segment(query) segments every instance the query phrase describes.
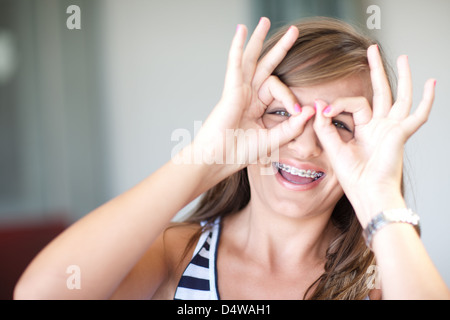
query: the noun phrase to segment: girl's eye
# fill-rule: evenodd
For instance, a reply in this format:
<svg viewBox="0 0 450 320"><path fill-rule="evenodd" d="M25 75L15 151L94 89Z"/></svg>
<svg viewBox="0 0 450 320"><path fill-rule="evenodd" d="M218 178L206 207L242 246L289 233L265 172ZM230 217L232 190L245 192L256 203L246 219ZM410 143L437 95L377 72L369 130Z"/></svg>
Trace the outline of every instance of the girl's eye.
<svg viewBox="0 0 450 320"><path fill-rule="evenodd" d="M266 128L271 128L278 124L287 120L288 120L291 115L287 110L281 107L273 107L268 109L267 109L265 113L262 118L262 120Z"/></svg>
<svg viewBox="0 0 450 320"><path fill-rule="evenodd" d="M285 110L278 110L271 112L268 114L273 114L282 116L286 117L290 117L291 115L290 113Z"/></svg>
<svg viewBox="0 0 450 320"><path fill-rule="evenodd" d="M333 120L333 125L334 125L339 129L343 129L351 133L353 132L348 128L346 124L342 122L337 120Z"/></svg>

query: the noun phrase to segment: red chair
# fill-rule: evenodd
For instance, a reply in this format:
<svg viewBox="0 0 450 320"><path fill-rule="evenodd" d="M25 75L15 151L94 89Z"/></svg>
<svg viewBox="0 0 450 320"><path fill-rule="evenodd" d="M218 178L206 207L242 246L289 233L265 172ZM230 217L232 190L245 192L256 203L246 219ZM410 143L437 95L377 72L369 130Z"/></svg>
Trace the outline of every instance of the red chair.
<svg viewBox="0 0 450 320"><path fill-rule="evenodd" d="M9 300L13 298L13 291L16 284L21 275L27 266L40 250L65 229L67 225L64 218L56 217L58 218L45 219L37 221L30 221L11 223L7 225L0 225L0 300Z"/></svg>

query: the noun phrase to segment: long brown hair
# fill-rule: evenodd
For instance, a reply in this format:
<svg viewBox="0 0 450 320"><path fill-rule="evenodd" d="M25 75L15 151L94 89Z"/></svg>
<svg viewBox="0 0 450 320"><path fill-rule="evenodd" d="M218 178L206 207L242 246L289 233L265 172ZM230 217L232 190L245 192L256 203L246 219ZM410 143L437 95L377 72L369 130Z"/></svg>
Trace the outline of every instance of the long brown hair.
<svg viewBox="0 0 450 320"><path fill-rule="evenodd" d="M355 74L368 73L367 49L374 41L346 23L333 19L321 17L302 21L296 24L300 32L299 37L284 59L272 73L279 78L287 85L298 87L319 84L347 77ZM370 290L368 284L370 275L367 271L370 265L374 263L374 255L366 246L362 237L362 228L348 199L345 195L337 202L331 217L332 224L340 231L327 249L324 272L308 289L303 298L314 299L363 299L368 296ZM219 217L223 217L240 211L248 204L251 196L247 170L243 169L219 183L203 195L196 208L186 221L193 222L208 221L205 227L189 241L188 248L192 246L198 238L199 234L204 231ZM260 59L274 46L287 30L287 27L281 29L265 42ZM384 64L389 74L388 64ZM370 79L367 75L367 81L370 86Z"/></svg>

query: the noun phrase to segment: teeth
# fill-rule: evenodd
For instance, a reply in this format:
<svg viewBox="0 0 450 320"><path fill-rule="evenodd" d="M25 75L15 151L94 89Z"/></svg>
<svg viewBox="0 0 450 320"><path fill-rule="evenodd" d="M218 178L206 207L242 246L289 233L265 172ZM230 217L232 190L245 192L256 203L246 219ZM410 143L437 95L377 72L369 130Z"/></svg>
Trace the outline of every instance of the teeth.
<svg viewBox="0 0 450 320"><path fill-rule="evenodd" d="M284 164L278 162L274 162L275 166L278 168L291 174L303 177L312 178L317 179L323 176L323 172L317 172L314 170L306 170L300 169Z"/></svg>

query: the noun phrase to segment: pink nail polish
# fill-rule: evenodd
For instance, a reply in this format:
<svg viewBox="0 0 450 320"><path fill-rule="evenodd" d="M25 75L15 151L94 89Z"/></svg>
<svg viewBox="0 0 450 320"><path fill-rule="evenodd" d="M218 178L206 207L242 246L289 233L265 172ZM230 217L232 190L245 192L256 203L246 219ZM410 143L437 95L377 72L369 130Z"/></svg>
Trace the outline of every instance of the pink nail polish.
<svg viewBox="0 0 450 320"><path fill-rule="evenodd" d="M297 102L294 106L294 108L295 112L300 113L302 110L299 104Z"/></svg>
<svg viewBox="0 0 450 320"><path fill-rule="evenodd" d="M323 111L324 114L328 114L331 110L331 105L330 105L326 107Z"/></svg>
<svg viewBox="0 0 450 320"><path fill-rule="evenodd" d="M236 32L238 32L240 29L241 25L239 23L236 28Z"/></svg>
<svg viewBox="0 0 450 320"><path fill-rule="evenodd" d="M434 87L436 87L437 81L438 80L434 80L434 84L433 82Z"/></svg>

